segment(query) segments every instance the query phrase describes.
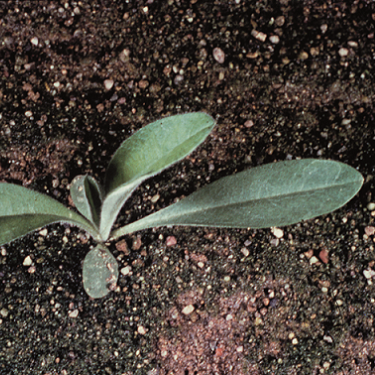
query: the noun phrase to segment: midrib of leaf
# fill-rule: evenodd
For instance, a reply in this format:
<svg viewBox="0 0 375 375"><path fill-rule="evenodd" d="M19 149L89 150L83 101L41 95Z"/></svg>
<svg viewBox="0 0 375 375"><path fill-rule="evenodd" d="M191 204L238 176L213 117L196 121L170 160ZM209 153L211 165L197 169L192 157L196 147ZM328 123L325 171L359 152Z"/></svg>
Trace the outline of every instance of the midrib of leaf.
<svg viewBox="0 0 375 375"><path fill-rule="evenodd" d="M220 208L228 208L244 204L248 204L254 202L260 202L275 199L281 199L284 197L295 197L307 194L311 192L317 192L321 190L327 190L332 188L333 189L337 187L343 186L347 186L347 184L340 184L336 185L332 185L328 187L319 188L308 190L295 191L295 192L288 194L273 195L267 196L260 198L249 199L244 201L237 201L232 203L214 206L213 205L199 206L198 208L194 208L188 211L188 210L184 211L188 214L191 214L206 210L212 210ZM148 217L155 215L159 212L166 210L170 207L172 209L173 204L169 206L162 209L161 210L149 215ZM168 218L178 217L182 215L175 214L177 215L172 215ZM180 201L174 204L182 203L182 198ZM189 198L190 196L187 197L183 199Z"/></svg>
<svg viewBox="0 0 375 375"><path fill-rule="evenodd" d="M259 206L263 202L269 202L273 200L281 200L287 197L290 199L311 194L312 192L317 193L324 190L336 190L339 188L346 188L351 185L351 190L357 191L356 186L364 178L351 179L346 182L338 183L326 183L326 185L316 188L307 189L303 190L301 189L287 193L265 195L260 198L255 196L245 200L239 200L225 204L221 204L215 205L213 200L205 204L193 204L197 194L201 194L201 189L184 199L136 221L128 224L112 232L110 237L114 239L133 232L139 230L166 225L173 225L173 220L179 217L193 215L202 212L201 213L228 208L227 209L245 205L249 206L255 201ZM199 226L200 225L192 222L191 224L187 223L180 224L183 225ZM350 197L345 201L343 201L340 207L349 201L352 198ZM321 214L332 212L332 210L329 209ZM202 190L212 186L206 185ZM178 209L185 210L179 214ZM221 180L217 180L212 184L216 184ZM229 225L222 224L221 227ZM170 210L173 213L169 216ZM235 175L226 177L227 179ZM205 226L210 224L200 224ZM237 198L238 194L233 196ZM212 226L218 226L213 223ZM340 172L335 175L339 176ZM177 222L175 225L180 225ZM270 227L268 225L264 227Z"/></svg>

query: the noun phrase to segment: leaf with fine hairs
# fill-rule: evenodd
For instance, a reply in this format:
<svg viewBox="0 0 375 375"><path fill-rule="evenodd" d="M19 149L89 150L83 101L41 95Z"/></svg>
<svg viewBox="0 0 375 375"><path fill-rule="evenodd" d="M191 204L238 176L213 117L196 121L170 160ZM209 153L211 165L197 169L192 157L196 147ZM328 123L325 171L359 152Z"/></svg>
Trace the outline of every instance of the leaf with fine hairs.
<svg viewBox="0 0 375 375"><path fill-rule="evenodd" d="M46 225L58 222L63 222L77 226L85 230L96 239L99 239L99 233L92 224L79 214L69 209L51 197L15 184L5 183L0 183L0 245L4 244L23 236L30 232Z"/></svg>
<svg viewBox="0 0 375 375"><path fill-rule="evenodd" d="M102 198L101 188L97 182L93 177L86 175L78 175L72 180L70 191L72 199L78 211L90 221L97 228L99 227L100 213Z"/></svg>
<svg viewBox="0 0 375 375"><path fill-rule="evenodd" d="M202 112L195 112L163 118L146 126L124 141L114 155L107 169L105 180L105 195L102 207L100 223L100 231L103 241L107 239L113 224L121 208L136 187L146 179L160 172L185 157L195 149L204 141L215 125L214 118Z"/></svg>
<svg viewBox="0 0 375 375"><path fill-rule="evenodd" d="M107 295L110 291L115 289L119 275L118 264L116 260L109 250L109 249L102 245L97 245L94 249L90 250L86 256L83 263L83 274L82 272L84 289L89 296L93 298L101 298Z"/></svg>
<svg viewBox="0 0 375 375"><path fill-rule="evenodd" d="M339 208L349 201L361 188L363 181L362 175L353 168L343 163L328 160L307 159L277 162L247 170L234 175L222 178L172 205L113 232L111 239L142 229L170 225L206 226L219 227L252 228L262 228L288 225L329 213Z"/></svg>

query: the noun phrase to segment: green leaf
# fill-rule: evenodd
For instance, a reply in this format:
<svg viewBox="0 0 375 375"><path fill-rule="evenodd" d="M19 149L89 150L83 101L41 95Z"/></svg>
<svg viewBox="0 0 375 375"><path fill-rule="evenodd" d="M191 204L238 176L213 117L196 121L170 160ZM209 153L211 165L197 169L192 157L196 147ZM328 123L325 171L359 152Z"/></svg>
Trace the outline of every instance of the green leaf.
<svg viewBox="0 0 375 375"><path fill-rule="evenodd" d="M106 195L103 203L100 222L100 232L103 239L107 239L113 224L121 208L136 187L145 180L182 159L190 153L203 142L215 125L214 119L203 112L196 112L164 118L148 125L123 142L114 155L107 169L105 181L105 189Z"/></svg>
<svg viewBox="0 0 375 375"><path fill-rule="evenodd" d="M97 227L99 226L100 214L102 198L101 190L99 185L96 180L92 177L87 175L80 175L75 177L71 183L71 187L70 191L72 199L78 211Z"/></svg>
<svg viewBox="0 0 375 375"><path fill-rule="evenodd" d="M119 274L117 261L108 249L102 245L98 245L87 254L83 263L83 285L86 292L91 298L101 298L107 295L108 293L116 288Z"/></svg>
<svg viewBox="0 0 375 375"><path fill-rule="evenodd" d="M96 239L98 239L99 234L92 224L79 214L70 210L54 199L38 192L28 189L18 185L7 183L0 183L0 245L4 244L23 236L30 232L46 225L58 222L63 222L75 225L85 230L89 233Z"/></svg>
<svg viewBox="0 0 375 375"><path fill-rule="evenodd" d="M347 203L361 188L363 181L362 175L353 168L342 163L328 160L305 159L299 160L278 162L258 167L218 180L176 203L157 212L113 232L112 238L116 238L122 235L146 228L170 225L211 226L215 227L260 228L289 225L324 214L330 213Z"/></svg>

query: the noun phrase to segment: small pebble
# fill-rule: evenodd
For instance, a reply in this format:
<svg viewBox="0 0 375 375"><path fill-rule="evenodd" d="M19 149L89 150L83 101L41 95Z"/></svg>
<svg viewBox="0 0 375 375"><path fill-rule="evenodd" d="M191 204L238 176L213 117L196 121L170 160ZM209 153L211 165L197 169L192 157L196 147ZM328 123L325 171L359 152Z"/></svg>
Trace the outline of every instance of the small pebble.
<svg viewBox="0 0 375 375"><path fill-rule="evenodd" d="M124 49L119 55L119 57L122 62L126 62L129 61L130 55L130 50L128 49Z"/></svg>
<svg viewBox="0 0 375 375"><path fill-rule="evenodd" d="M320 251L319 256L320 260L325 264L327 264L329 260L328 253L329 252L325 249L324 249Z"/></svg>
<svg viewBox="0 0 375 375"><path fill-rule="evenodd" d="M369 226L365 227L365 232L367 236L370 236L375 234L375 227L373 226Z"/></svg>
<svg viewBox="0 0 375 375"><path fill-rule="evenodd" d="M140 80L138 83L139 88L144 89L148 87L149 83L147 80Z"/></svg>
<svg viewBox="0 0 375 375"><path fill-rule="evenodd" d="M31 117L33 115L32 111L26 111L25 114L26 117Z"/></svg>
<svg viewBox="0 0 375 375"><path fill-rule="evenodd" d="M326 24L322 24L320 27L321 30L323 34L328 30L328 25Z"/></svg>
<svg viewBox="0 0 375 375"><path fill-rule="evenodd" d="M140 249L142 245L142 241L140 237L138 235L134 241L133 239L133 243L132 246L133 250L138 250Z"/></svg>
<svg viewBox="0 0 375 375"><path fill-rule="evenodd" d="M318 258L317 258L314 256L313 255L310 259L310 264L315 264L319 262Z"/></svg>
<svg viewBox="0 0 375 375"><path fill-rule="evenodd" d="M324 337L323 335L323 340L329 343L333 343L333 341L332 337L325 335Z"/></svg>
<svg viewBox="0 0 375 375"><path fill-rule="evenodd" d="M30 40L31 42L34 46L38 46L38 38L36 37L34 37Z"/></svg>
<svg viewBox="0 0 375 375"><path fill-rule="evenodd" d="M349 54L349 50L346 48L340 48L340 50L338 52L341 57L345 57Z"/></svg>
<svg viewBox="0 0 375 375"><path fill-rule="evenodd" d="M284 234L283 230L279 228L276 227L272 227L271 230L272 234L277 238L282 238Z"/></svg>
<svg viewBox="0 0 375 375"><path fill-rule="evenodd" d="M244 124L245 127L250 128L254 125L254 122L251 120L247 120Z"/></svg>
<svg viewBox="0 0 375 375"><path fill-rule="evenodd" d="M182 312L184 315L188 315L192 313L195 309L193 305L188 305L184 307L182 311Z"/></svg>
<svg viewBox="0 0 375 375"><path fill-rule="evenodd" d="M280 40L279 36L277 35L272 35L271 37L270 35L269 41L270 39L271 43L276 44L278 44Z"/></svg>
<svg viewBox="0 0 375 375"><path fill-rule="evenodd" d="M375 210L375 203L371 202L369 204L368 202L367 208L370 212L371 211Z"/></svg>
<svg viewBox="0 0 375 375"><path fill-rule="evenodd" d="M124 240L122 240L118 242L117 241L116 246L115 244L117 250L122 252L126 255L129 255L129 250L127 244L128 243Z"/></svg>
<svg viewBox="0 0 375 375"><path fill-rule="evenodd" d="M137 331L140 335L144 335L146 334L146 330L143 326L139 326L137 329Z"/></svg>
<svg viewBox="0 0 375 375"><path fill-rule="evenodd" d="M40 235L44 237L48 234L48 230L45 228L40 231L39 232Z"/></svg>
<svg viewBox="0 0 375 375"><path fill-rule="evenodd" d="M160 195L158 194L155 195L151 198L151 202L154 203L155 203L160 199Z"/></svg>
<svg viewBox="0 0 375 375"><path fill-rule="evenodd" d="M242 253L246 258L249 254L249 250L245 247L244 246L241 250Z"/></svg>
<svg viewBox="0 0 375 375"><path fill-rule="evenodd" d="M375 271L371 269L367 269L369 270L364 270L363 273L366 279L371 279L374 275L375 277Z"/></svg>
<svg viewBox="0 0 375 375"><path fill-rule="evenodd" d="M177 244L177 241L175 237L173 236L168 236L166 239L166 246L173 246Z"/></svg>
<svg viewBox="0 0 375 375"><path fill-rule="evenodd" d="M123 268L122 267L121 271L120 271L123 276L126 276L130 274L131 270L131 266L127 266Z"/></svg>
<svg viewBox="0 0 375 375"><path fill-rule="evenodd" d="M30 256L28 256L24 259L23 264L23 266L31 266L32 262L32 260Z"/></svg>
<svg viewBox="0 0 375 375"><path fill-rule="evenodd" d="M110 90L111 90L114 84L114 81L112 79L108 79L104 81L104 85L105 89L109 91Z"/></svg>
<svg viewBox="0 0 375 375"><path fill-rule="evenodd" d="M280 27L284 25L285 21L285 17L284 16L280 16L276 18L275 23L278 27Z"/></svg>
<svg viewBox="0 0 375 375"><path fill-rule="evenodd" d="M355 48L358 47L358 43L354 41L348 41L348 46Z"/></svg>
<svg viewBox="0 0 375 375"><path fill-rule="evenodd" d="M216 61L221 64L224 63L225 59L225 54L223 50L218 47L217 47L213 49L213 56Z"/></svg>
<svg viewBox="0 0 375 375"><path fill-rule="evenodd" d="M183 75L177 74L174 79L174 81L173 81L176 86L182 83L184 79Z"/></svg>
<svg viewBox="0 0 375 375"><path fill-rule="evenodd" d="M74 309L76 310L70 311L68 313L68 317L71 318L77 318L78 314L79 314L79 310L78 309Z"/></svg>
<svg viewBox="0 0 375 375"><path fill-rule="evenodd" d="M258 32L258 31L254 29L251 31L251 35L258 40L262 42L266 42L265 41L267 37L267 35L261 32Z"/></svg>

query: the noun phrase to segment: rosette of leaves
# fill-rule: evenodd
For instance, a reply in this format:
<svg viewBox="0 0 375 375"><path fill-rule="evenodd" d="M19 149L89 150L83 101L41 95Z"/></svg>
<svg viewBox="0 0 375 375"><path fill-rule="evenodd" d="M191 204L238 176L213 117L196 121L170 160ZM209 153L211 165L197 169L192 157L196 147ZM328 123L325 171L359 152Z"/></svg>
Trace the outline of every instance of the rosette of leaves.
<svg viewBox="0 0 375 375"><path fill-rule="evenodd" d="M346 204L362 188L363 176L351 166L331 160L307 159L277 162L254 168L220 179L172 205L113 231L112 227L121 209L134 190L144 181L184 158L201 144L210 133L215 125L214 118L202 112L197 112L168 117L149 124L124 141L116 151L109 164L102 187L92 176L76 176L71 184L71 197L79 213L69 209L49 196L9 183L0 183L0 245L7 243L43 226L58 222L76 225L91 235L98 245L89 251L83 262L83 285L88 295L94 298L102 298L115 288L119 274L117 262L104 243L130 233L148 228L175 225L246 228L261 228L289 225L331 212Z"/></svg>

